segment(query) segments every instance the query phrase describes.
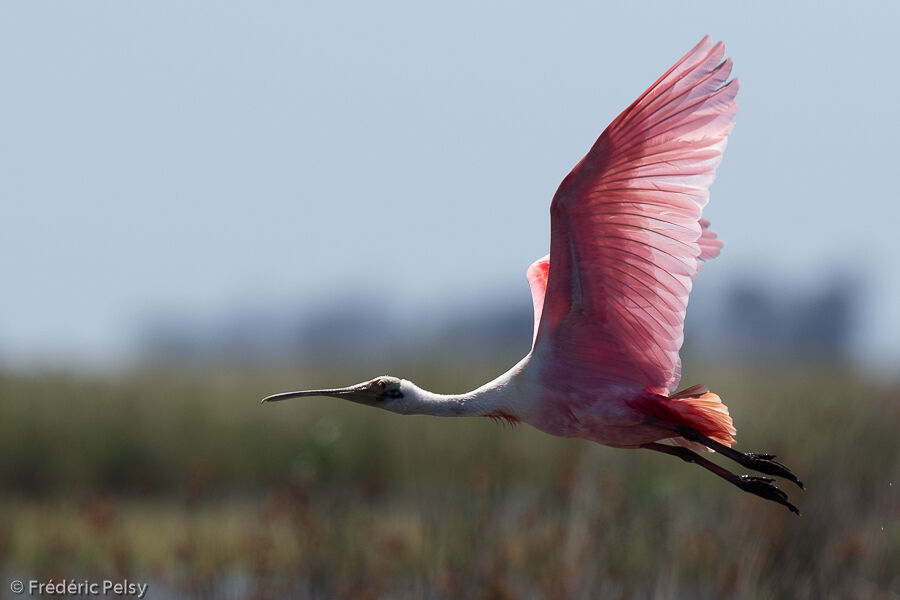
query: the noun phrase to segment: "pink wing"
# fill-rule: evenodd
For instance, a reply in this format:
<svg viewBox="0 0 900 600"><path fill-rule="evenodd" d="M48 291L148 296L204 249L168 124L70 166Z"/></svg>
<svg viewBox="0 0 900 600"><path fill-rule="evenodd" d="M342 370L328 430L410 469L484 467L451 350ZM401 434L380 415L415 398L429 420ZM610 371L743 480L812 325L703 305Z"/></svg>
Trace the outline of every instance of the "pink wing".
<svg viewBox="0 0 900 600"><path fill-rule="evenodd" d="M582 160L562 182L551 204L551 245L552 271L539 261L528 270L538 324L534 349L549 349L558 359L589 365L608 376L658 391L673 390L680 378L679 350L683 340L683 323L689 292L703 260L717 256L722 244L700 216L736 114L737 79L725 84L731 72L731 59L723 60L724 44L712 45L708 35L613 121ZM537 290L550 271L546 290Z"/></svg>
<svg viewBox="0 0 900 600"><path fill-rule="evenodd" d="M702 230L698 243L700 249L700 253L699 257L701 261L706 261L718 256L724 244L717 237L716 233L709 229L710 223L708 220L702 218L698 220Z"/></svg>
<svg viewBox="0 0 900 600"><path fill-rule="evenodd" d="M548 254L532 263L527 270L526 275L532 296L534 313L533 343L536 340L540 323L547 283L549 276L549 267L550 255ZM701 218L698 223L702 228L702 232L698 242L701 248L700 261L706 261L718 256L724 243L717 239L717 234L709 229L709 221ZM700 270L702 263L698 265L697 274Z"/></svg>
<svg viewBox="0 0 900 600"><path fill-rule="evenodd" d="M536 340L541 319L542 310L549 273L549 263L550 257L549 254L531 264L526 273L532 296L534 311L534 323L533 342Z"/></svg>

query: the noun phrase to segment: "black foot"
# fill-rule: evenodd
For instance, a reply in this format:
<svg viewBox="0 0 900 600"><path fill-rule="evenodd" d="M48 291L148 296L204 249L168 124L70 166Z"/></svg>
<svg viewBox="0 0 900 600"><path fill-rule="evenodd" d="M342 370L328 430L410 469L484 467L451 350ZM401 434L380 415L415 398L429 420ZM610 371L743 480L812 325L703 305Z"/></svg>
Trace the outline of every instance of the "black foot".
<svg viewBox="0 0 900 600"><path fill-rule="evenodd" d="M802 489L805 489L803 484L791 470L783 464L775 460L775 455L769 454L751 453L742 453L742 458L736 459L740 464L748 468L759 472L784 478L790 480Z"/></svg>
<svg viewBox="0 0 900 600"><path fill-rule="evenodd" d="M739 475L733 483L745 491L778 503L786 507L792 512L799 516L800 512L794 505L789 502L787 494L775 486L772 478L746 475Z"/></svg>
<svg viewBox="0 0 900 600"><path fill-rule="evenodd" d="M805 489L803 484L791 470L783 464L775 460L776 456L772 454L747 452L743 453L710 438L687 426L679 426L673 429L684 438L704 445L750 469L763 473L780 477L790 480L802 489Z"/></svg>
<svg viewBox="0 0 900 600"><path fill-rule="evenodd" d="M653 442L641 446L647 449L679 457L683 460L694 463L710 471L743 490L768 500L776 502L788 508L792 512L800 516L799 509L789 502L787 494L774 485L775 480L769 477L750 475L737 475L684 447L662 444ZM802 488L802 483L783 465L774 461L775 456L765 454L741 453L712 440L709 446L721 451L726 456L742 464L759 471L788 478L795 482Z"/></svg>

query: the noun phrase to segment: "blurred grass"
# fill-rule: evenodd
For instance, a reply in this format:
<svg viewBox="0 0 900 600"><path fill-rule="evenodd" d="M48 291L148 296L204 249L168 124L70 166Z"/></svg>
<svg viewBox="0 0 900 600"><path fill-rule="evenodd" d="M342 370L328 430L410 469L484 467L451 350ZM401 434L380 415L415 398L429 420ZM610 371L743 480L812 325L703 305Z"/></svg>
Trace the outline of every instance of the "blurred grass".
<svg viewBox="0 0 900 600"><path fill-rule="evenodd" d="M798 519L777 505L744 494L701 469L666 456L606 448L578 440L552 438L526 427L502 427L485 420L402 417L328 399L258 406L260 396L295 387L352 383L376 374L317 373L302 375L145 373L106 379L58 375L0 376L0 569L10 577L123 577L151 582L151 589L188 597L597 598L897 598L900 594L900 387L866 383L838 370L806 368L780 373L707 368L701 380L728 403L739 431L738 448L776 452L808 485L805 493L784 485L804 514ZM438 375L441 369L414 369L416 382L441 392L473 388L500 371L485 367L481 373Z"/></svg>

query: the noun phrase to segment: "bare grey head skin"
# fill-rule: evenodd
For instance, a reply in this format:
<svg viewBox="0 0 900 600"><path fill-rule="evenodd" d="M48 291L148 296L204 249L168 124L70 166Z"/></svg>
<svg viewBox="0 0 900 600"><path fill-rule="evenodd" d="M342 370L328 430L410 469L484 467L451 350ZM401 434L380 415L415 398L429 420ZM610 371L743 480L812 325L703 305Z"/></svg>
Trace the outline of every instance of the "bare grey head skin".
<svg viewBox="0 0 900 600"><path fill-rule="evenodd" d="M402 412L401 407L404 403L403 381L397 377L389 376L380 376L371 380L346 387L338 388L294 391L275 394L262 399L262 403L305 397L333 397L383 409L395 412Z"/></svg>

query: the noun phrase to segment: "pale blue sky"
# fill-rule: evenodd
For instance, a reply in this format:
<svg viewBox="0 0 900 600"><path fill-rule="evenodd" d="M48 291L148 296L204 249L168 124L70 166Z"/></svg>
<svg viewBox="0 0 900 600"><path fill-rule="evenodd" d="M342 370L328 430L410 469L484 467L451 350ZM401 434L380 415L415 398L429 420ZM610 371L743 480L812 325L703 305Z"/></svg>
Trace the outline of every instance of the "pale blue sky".
<svg viewBox="0 0 900 600"><path fill-rule="evenodd" d="M897 4L669 2L575 3L391 2L94 2L4 3L0 9L0 186L3 230L0 245L5 286L0 299L0 364L97 363L123 355L145 315L167 311L209 320L239 307L317 306L336 294L368 295L397 310L439 307L519 292L527 303L524 269L549 248L549 201L557 185L613 117L706 33L725 41L741 84L739 117L706 213L726 243L725 253L704 271L694 294L715 295L742 273L764 273L784 289L813 288L837 270L859 273L869 292L861 335L863 355L900 358L900 270L897 248L900 208L893 179L897 170L900 11Z"/></svg>

